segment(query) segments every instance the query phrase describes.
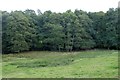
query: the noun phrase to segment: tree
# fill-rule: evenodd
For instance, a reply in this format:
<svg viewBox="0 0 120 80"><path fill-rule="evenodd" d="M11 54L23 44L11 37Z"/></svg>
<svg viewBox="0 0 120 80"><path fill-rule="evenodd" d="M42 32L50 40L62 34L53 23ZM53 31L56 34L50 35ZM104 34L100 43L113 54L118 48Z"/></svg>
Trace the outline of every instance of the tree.
<svg viewBox="0 0 120 80"><path fill-rule="evenodd" d="M66 12L61 13L57 13L49 11L45 11L43 14L39 9L37 15L34 10L26 9L28 10L22 11L13 11L9 13L6 11L2 11L2 45L3 53L20 52L24 51L37 50L42 50L61 51L73 51L85 49L99 48L112 49L120 49L119 43L120 44L119 40L120 38L119 34L120 30L119 25L119 8L113 9L111 8L105 13L101 11L99 12L87 12L80 10L75 10L73 13L71 10L67 10Z"/></svg>
<svg viewBox="0 0 120 80"><path fill-rule="evenodd" d="M94 47L99 48L103 48L104 44L103 46L103 37L101 37L105 35L104 34L105 29L104 31L105 27L104 23L106 23L104 21L105 13L100 11L101 12L95 12L93 13L89 12L88 14L90 18L91 20L92 18L93 23L92 24L91 33L94 40L96 44L96 46Z"/></svg>
<svg viewBox="0 0 120 80"><path fill-rule="evenodd" d="M60 24L59 17L59 13L58 15L55 13L51 13L50 11L46 11L42 16L42 19L40 16L40 19L44 20L41 22L39 22L43 24L41 26L40 24L39 31L39 42L43 41L42 42L42 44L40 43L43 47L42 46L43 49L52 50L59 50L59 52L63 45L62 42L63 44L63 37L62 39L63 35L62 30L63 30L62 26Z"/></svg>
<svg viewBox="0 0 120 80"><path fill-rule="evenodd" d="M24 11L24 14L28 20L29 21L28 32L26 32L26 36L25 39L27 42L30 48L30 50L36 50L38 41L37 36L38 32L37 34L38 25L37 16L34 10L32 10L28 9Z"/></svg>
<svg viewBox="0 0 120 80"><path fill-rule="evenodd" d="M2 52L10 53L9 52L9 47L8 49L9 44L7 42L10 40L6 38L8 38L6 35L7 32L6 32L8 20L6 19L9 17L9 13L5 11L2 11Z"/></svg>
<svg viewBox="0 0 120 80"><path fill-rule="evenodd" d="M116 33L117 31L117 38L118 36L117 41L117 49L119 49L120 51L120 40L119 42L120 38L120 7L116 9L118 14L118 21L116 25L117 29Z"/></svg>
<svg viewBox="0 0 120 80"><path fill-rule="evenodd" d="M108 10L104 18L105 25L104 28L105 26L104 39L105 39L104 42L104 47L115 49L117 48L117 41L118 37L117 30L117 25L116 25L118 20L117 16L118 18L117 14L117 10L111 8L110 10L109 8L109 12Z"/></svg>
<svg viewBox="0 0 120 80"><path fill-rule="evenodd" d="M92 24L93 22L89 17L86 12L85 12L81 10L75 10L75 12L74 12L77 17L79 21L79 25L80 23L81 27L77 29L81 29L81 33L78 35L81 35L81 40L79 44L80 45L80 49L87 49L94 48L95 44L95 42L93 38L93 31ZM79 38L79 40L80 40L80 39Z"/></svg>

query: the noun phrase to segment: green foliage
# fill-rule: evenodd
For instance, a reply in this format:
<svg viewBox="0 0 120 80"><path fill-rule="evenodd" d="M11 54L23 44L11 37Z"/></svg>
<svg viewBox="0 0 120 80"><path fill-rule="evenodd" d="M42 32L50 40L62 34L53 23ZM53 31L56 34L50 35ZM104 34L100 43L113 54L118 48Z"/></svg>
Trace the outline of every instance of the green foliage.
<svg viewBox="0 0 120 80"><path fill-rule="evenodd" d="M15 11L17 12L12 12L11 14L7 19L8 23L6 24L5 35L3 35L5 39L8 46L8 51L13 52L20 52L25 50L29 50L29 46L27 44L25 40L25 32L27 32L28 24L29 26L28 20L23 14L22 12L19 12Z"/></svg>
<svg viewBox="0 0 120 80"><path fill-rule="evenodd" d="M101 11L99 12L90 12L88 13L84 11L80 10L76 10L73 12L70 10L65 11L67 12L61 13L54 13L50 11L45 11L43 14L39 9L37 15L34 10L30 10L28 9L22 12L23 11L16 11L9 13L5 11L2 11L2 19L3 17L2 23L3 28L2 31L3 38L2 36L3 44L3 53L20 52L24 51L37 50L42 50L61 51L72 51L86 49L100 48L115 49L120 49L119 41L119 27L118 16L119 9L113 9L111 8L105 13Z"/></svg>
<svg viewBox="0 0 120 80"><path fill-rule="evenodd" d="M115 9L111 8L110 10L105 13L101 12L95 13L89 13L90 18L94 21L93 23L94 37L96 43L96 47L100 48L113 49L118 49L119 45L117 44L119 43L118 39L119 41L118 37L119 33L118 35L119 30L118 23L119 23L118 20L118 9Z"/></svg>

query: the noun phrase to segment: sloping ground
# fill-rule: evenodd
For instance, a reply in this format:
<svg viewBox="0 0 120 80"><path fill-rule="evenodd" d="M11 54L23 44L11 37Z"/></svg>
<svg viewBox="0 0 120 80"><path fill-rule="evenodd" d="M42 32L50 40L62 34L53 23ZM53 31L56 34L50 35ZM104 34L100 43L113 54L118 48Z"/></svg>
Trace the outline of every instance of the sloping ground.
<svg viewBox="0 0 120 80"><path fill-rule="evenodd" d="M1 75L5 78L57 78L95 78L113 78L118 77L118 51L112 50L91 50L91 51L73 52L49 52L45 51L39 52L29 52L25 53L13 54L3 55L3 75Z"/></svg>

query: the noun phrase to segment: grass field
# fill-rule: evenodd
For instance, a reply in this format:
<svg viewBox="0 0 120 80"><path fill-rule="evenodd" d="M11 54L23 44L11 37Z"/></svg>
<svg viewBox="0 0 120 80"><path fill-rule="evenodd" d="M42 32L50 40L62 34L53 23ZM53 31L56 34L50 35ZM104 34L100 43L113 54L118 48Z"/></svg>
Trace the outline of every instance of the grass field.
<svg viewBox="0 0 120 80"><path fill-rule="evenodd" d="M27 52L16 54L11 54L3 55L3 66L2 64L3 72L2 77L5 78L117 78L118 76L118 52L115 50L88 50L90 51L72 52L55 52L41 51Z"/></svg>
<svg viewBox="0 0 120 80"><path fill-rule="evenodd" d="M2 77L2 54L0 52L0 80Z"/></svg>

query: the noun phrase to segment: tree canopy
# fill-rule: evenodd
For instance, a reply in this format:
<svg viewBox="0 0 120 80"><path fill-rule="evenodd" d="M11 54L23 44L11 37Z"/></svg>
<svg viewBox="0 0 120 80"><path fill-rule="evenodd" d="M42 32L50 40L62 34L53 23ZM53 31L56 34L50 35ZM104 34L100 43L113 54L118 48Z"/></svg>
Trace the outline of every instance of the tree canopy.
<svg viewBox="0 0 120 80"><path fill-rule="evenodd" d="M39 9L37 14L35 11L30 9L23 11L14 11L10 12L10 13L6 11L2 11L2 47L3 53L16 53L25 51L36 50L41 50L60 51L71 51L82 50L98 48L111 49L120 49L119 40L120 38L119 33L120 28L118 15L120 11L119 10L117 7L116 9L110 8L106 13L101 11L99 12L86 12L81 10L77 10L77 8L73 13L71 10L67 10L66 12L61 13L57 13L49 11L45 11L43 14Z"/></svg>

